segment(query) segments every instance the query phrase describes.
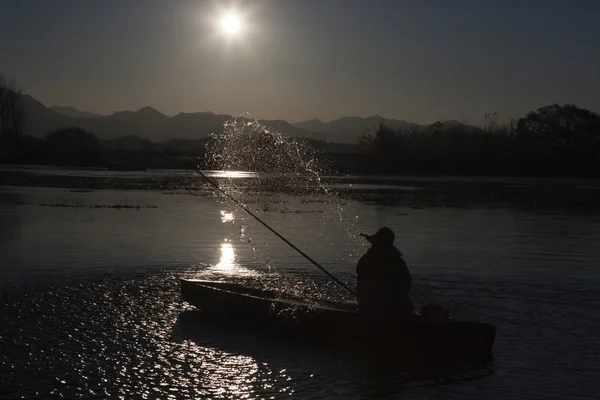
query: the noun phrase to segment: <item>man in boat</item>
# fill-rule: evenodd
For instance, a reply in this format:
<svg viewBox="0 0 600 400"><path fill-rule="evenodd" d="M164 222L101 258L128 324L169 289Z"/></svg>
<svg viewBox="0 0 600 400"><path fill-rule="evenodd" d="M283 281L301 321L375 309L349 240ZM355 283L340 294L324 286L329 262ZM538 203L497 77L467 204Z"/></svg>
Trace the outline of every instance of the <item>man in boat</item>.
<svg viewBox="0 0 600 400"><path fill-rule="evenodd" d="M357 266L357 293L360 311L371 318L382 320L400 319L405 318L412 314L414 307L409 297L412 281L412 276L403 258L403 254L394 246L395 235L393 231L386 227L382 227L374 235L361 234L371 243L371 247L360 259Z"/></svg>

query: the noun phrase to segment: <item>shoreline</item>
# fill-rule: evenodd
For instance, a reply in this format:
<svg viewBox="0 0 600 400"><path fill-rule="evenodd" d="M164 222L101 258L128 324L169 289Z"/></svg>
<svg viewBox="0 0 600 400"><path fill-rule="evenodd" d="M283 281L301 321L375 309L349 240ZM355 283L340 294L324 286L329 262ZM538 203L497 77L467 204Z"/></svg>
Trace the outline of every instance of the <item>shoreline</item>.
<svg viewBox="0 0 600 400"><path fill-rule="evenodd" d="M430 178L421 180L417 177L392 176L387 179L383 177L353 176L340 176L322 178L323 185L332 185L332 191L342 199L351 200L390 206L408 206L414 208L428 208L440 206L462 207L470 203L502 205L507 204L537 208L574 208L588 211L600 208L600 185L590 185L583 181L574 182L564 181L548 182L522 181L469 181L466 177L461 180L443 177L438 180ZM97 190L131 190L196 193L199 191L208 192L212 191L209 185L197 176L159 176L137 177L113 176L109 177L97 176L81 176L42 174L30 172L4 170L0 176L0 188L8 186L45 187L92 191ZM246 190L251 194L261 190L273 193L305 195L309 196L317 193L313 191L299 190L278 190L279 186L269 183L263 178L244 178L237 180L240 190ZM222 178L212 178L218 182L229 181Z"/></svg>

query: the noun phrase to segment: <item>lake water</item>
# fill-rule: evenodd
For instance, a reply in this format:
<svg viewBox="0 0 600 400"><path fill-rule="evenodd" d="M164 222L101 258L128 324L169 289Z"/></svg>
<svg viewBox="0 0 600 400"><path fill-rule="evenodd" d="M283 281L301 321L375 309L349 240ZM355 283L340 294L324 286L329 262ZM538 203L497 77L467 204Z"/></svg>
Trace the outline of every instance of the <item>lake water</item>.
<svg viewBox="0 0 600 400"><path fill-rule="evenodd" d="M223 278L249 281L309 298L349 299L345 293L313 266L235 206L210 191L112 190L81 191L64 188L0 186L0 397L5 399L66 397L181 398L271 398L341 399L384 398L421 399L430 398L469 399L598 398L600 310L600 245L600 215L595 209L529 208L480 202L458 207L413 207L372 201L263 193L239 194L250 209L345 282L353 285L356 260L368 247L358 232L373 232L382 225L392 227L414 277L413 299L417 303L443 303L456 318L477 320L497 325L494 360L490 365L458 373L412 379L406 372L377 366L303 344L202 326L190 333L180 322L182 313L193 308L180 301L178 281L181 277Z"/></svg>

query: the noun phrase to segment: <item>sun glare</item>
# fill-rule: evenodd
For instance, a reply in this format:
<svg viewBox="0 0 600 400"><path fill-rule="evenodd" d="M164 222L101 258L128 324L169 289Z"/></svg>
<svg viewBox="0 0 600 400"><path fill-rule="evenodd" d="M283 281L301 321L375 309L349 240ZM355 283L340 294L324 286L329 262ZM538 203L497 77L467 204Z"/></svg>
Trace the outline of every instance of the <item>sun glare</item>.
<svg viewBox="0 0 600 400"><path fill-rule="evenodd" d="M221 22L221 27L224 32L229 35L233 35L237 34L240 30L241 26L241 22L239 16L231 13L232 14L227 14L222 17Z"/></svg>

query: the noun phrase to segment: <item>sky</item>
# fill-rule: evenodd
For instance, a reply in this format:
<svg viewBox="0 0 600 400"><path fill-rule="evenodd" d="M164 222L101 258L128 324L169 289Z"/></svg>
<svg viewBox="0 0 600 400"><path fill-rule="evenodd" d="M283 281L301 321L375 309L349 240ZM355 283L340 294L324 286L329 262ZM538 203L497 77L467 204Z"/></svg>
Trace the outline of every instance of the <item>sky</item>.
<svg viewBox="0 0 600 400"><path fill-rule="evenodd" d="M380 116L422 123L453 119L470 123L480 123L485 113L498 113L501 119L515 118L549 103L573 103L600 113L600 1L490 0L265 0L261 1L195 0L0 0L0 72L16 79L24 91L47 105L75 106L81 110L105 114L151 106L168 115L202 111L237 115L247 112L258 118L281 119L296 122L316 117L325 121L346 116ZM235 11L241 18L241 29L237 35L225 36L219 23L223 13Z"/></svg>

